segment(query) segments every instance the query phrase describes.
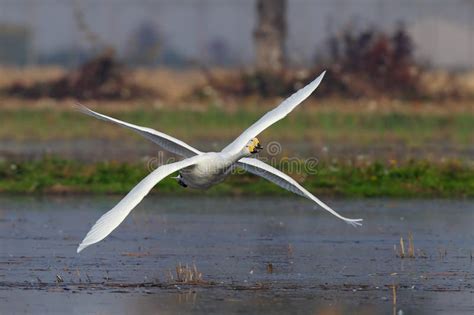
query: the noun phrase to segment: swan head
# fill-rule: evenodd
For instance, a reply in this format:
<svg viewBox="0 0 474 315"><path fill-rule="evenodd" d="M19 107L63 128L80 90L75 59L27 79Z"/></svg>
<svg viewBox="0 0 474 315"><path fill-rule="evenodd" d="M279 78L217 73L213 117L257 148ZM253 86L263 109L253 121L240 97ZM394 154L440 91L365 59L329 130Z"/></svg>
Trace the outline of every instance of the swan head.
<svg viewBox="0 0 474 315"><path fill-rule="evenodd" d="M263 148L257 138L252 138L247 144L244 149L245 153L249 155L249 156L255 154L259 153Z"/></svg>

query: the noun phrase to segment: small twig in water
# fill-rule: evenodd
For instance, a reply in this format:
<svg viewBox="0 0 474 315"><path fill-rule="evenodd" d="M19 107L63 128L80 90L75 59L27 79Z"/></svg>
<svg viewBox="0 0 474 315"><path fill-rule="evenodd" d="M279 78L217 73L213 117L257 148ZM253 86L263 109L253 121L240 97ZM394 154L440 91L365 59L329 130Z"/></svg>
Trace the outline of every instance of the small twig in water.
<svg viewBox="0 0 474 315"><path fill-rule="evenodd" d="M56 274L56 281L57 283L61 283L64 282L63 278L60 276L62 275Z"/></svg>
<svg viewBox="0 0 474 315"><path fill-rule="evenodd" d="M187 265L184 266L179 262L175 268L176 272L176 282L187 284L192 284L205 283L202 279L202 273L198 271L198 270L195 264L191 267ZM171 274L171 279L173 279L172 276Z"/></svg>
<svg viewBox="0 0 474 315"><path fill-rule="evenodd" d="M394 283L392 286L392 299L393 313L394 315L396 314L397 306L397 287Z"/></svg>
<svg viewBox="0 0 474 315"><path fill-rule="evenodd" d="M396 256L403 259L404 258L416 258L415 251L414 242L412 233L409 233L408 238L408 251L405 251L405 243L403 237L400 237L400 251L397 251L397 247L398 246L394 245L394 251L396 252Z"/></svg>
<svg viewBox="0 0 474 315"><path fill-rule="evenodd" d="M447 255L447 249L443 248L439 248L438 250L439 256L440 259L444 259Z"/></svg>
<svg viewBox="0 0 474 315"><path fill-rule="evenodd" d="M403 237L401 237L400 240L400 244L401 250L400 257L403 258L405 257L405 250Z"/></svg>
<svg viewBox="0 0 474 315"><path fill-rule="evenodd" d="M76 274L79 279L80 284L82 281L80 276L81 276L79 268L76 268Z"/></svg>
<svg viewBox="0 0 474 315"><path fill-rule="evenodd" d="M396 285L392 285L392 302L395 307L397 303L397 287Z"/></svg>
<svg viewBox="0 0 474 315"><path fill-rule="evenodd" d="M411 233L409 233L408 239L409 243L408 252L408 257L411 258L415 258L415 251L413 238L413 234Z"/></svg>
<svg viewBox="0 0 474 315"><path fill-rule="evenodd" d="M268 263L267 266L267 272L269 273L273 273L273 265L272 263Z"/></svg>

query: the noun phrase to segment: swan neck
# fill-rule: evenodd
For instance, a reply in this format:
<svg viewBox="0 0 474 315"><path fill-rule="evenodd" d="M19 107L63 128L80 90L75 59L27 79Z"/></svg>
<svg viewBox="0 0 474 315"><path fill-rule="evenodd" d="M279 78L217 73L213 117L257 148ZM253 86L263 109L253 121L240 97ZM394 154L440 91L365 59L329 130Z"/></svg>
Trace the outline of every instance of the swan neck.
<svg viewBox="0 0 474 315"><path fill-rule="evenodd" d="M229 160L230 160L234 163L241 159L242 158L250 156L248 155L250 154L246 154L244 150L241 151L235 154L229 155Z"/></svg>

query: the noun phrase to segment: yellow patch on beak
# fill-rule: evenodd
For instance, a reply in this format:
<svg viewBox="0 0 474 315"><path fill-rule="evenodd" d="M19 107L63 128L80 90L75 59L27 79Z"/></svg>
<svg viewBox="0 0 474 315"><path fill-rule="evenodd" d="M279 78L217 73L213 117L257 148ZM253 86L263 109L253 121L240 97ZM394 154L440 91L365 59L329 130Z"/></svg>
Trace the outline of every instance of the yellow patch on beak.
<svg viewBox="0 0 474 315"><path fill-rule="evenodd" d="M256 149L261 149L261 147L257 138L253 138L251 141L251 142L248 147L250 153L256 153L259 151Z"/></svg>

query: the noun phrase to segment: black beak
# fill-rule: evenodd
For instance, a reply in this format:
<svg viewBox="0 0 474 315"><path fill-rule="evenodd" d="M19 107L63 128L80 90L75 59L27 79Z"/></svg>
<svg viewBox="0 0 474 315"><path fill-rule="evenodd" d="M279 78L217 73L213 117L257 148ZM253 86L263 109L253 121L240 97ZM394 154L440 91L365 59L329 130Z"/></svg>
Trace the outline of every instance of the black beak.
<svg viewBox="0 0 474 315"><path fill-rule="evenodd" d="M253 151L250 153L255 154L261 151L263 148L260 144L259 142L255 147Z"/></svg>

